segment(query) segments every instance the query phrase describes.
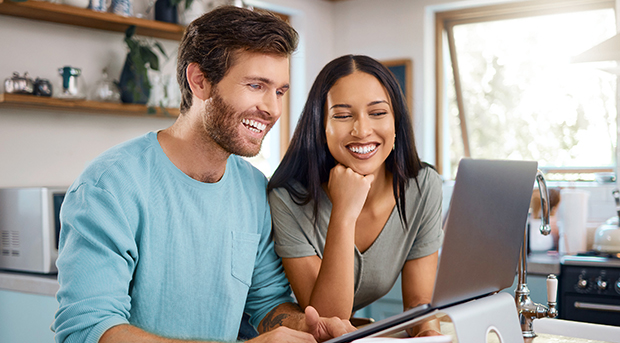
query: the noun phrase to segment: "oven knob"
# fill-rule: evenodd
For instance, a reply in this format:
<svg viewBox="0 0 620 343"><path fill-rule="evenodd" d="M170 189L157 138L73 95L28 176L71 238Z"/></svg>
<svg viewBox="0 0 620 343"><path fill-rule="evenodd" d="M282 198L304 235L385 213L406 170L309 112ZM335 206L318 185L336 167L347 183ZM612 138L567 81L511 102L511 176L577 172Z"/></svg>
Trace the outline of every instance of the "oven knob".
<svg viewBox="0 0 620 343"><path fill-rule="evenodd" d="M616 292L620 294L620 279L618 279L615 283L614 287L616 291Z"/></svg>
<svg viewBox="0 0 620 343"><path fill-rule="evenodd" d="M580 278L577 284L577 285L580 289L584 289L587 288L588 284L588 281L585 279Z"/></svg>
<svg viewBox="0 0 620 343"><path fill-rule="evenodd" d="M597 283L596 283L599 290L605 290L607 287L607 281L606 281L599 277L597 280Z"/></svg>

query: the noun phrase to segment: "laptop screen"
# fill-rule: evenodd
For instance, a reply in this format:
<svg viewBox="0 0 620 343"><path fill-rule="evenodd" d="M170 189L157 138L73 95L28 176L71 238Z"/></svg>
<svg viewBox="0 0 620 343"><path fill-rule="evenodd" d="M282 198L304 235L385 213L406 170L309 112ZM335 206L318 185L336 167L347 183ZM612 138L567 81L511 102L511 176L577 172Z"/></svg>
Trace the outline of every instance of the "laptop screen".
<svg viewBox="0 0 620 343"><path fill-rule="evenodd" d="M435 308L478 297L509 287L513 284L526 225L529 206L537 170L537 162L525 161L486 160L464 159L459 163L457 175L444 228L445 236L439 263L432 303Z"/></svg>

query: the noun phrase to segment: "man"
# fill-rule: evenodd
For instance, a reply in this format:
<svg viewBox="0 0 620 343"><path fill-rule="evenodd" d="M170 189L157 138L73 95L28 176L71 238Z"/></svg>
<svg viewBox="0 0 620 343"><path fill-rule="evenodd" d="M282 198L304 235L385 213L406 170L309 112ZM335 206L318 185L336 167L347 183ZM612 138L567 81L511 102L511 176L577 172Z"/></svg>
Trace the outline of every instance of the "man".
<svg viewBox="0 0 620 343"><path fill-rule="evenodd" d="M347 321L321 318L312 307L304 313L291 302L289 286L273 248L269 207L266 198L266 178L237 155L250 156L258 154L264 136L280 117L283 97L289 86L289 57L297 45L297 34L290 26L273 16L234 7L222 7L204 15L189 25L179 48L177 74L182 93L181 114L173 126L158 132L152 132L113 148L99 156L74 183L66 194L61 214L62 228L58 262L60 288L57 295L60 305L53 327L57 342L172 342L176 340L235 341L243 313L250 314L250 323L263 333L252 342L311 342L337 336L353 329Z"/></svg>

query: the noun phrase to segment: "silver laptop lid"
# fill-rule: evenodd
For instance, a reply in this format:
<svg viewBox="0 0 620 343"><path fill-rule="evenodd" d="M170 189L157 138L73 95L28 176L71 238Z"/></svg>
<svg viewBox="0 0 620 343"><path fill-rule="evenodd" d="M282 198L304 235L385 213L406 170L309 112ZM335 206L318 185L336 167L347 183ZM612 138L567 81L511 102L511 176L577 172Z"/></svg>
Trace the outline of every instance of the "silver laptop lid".
<svg viewBox="0 0 620 343"><path fill-rule="evenodd" d="M447 219L444 226L445 237L441 253L431 305L435 308L479 297L512 286L515 276L537 169L537 161L484 160L464 159L459 164L454 189L452 195Z"/></svg>

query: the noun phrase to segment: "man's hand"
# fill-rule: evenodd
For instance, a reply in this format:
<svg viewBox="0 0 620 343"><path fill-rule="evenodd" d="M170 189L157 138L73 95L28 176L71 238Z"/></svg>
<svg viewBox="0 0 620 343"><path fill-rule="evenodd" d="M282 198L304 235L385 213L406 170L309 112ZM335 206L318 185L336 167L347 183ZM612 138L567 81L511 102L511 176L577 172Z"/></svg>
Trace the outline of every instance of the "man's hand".
<svg viewBox="0 0 620 343"><path fill-rule="evenodd" d="M298 343L316 343L315 339L311 334L304 332L295 330L284 326L280 326L280 327L262 334L251 340L247 341L249 343Z"/></svg>
<svg viewBox="0 0 620 343"><path fill-rule="evenodd" d="M306 326L305 331L313 335L315 339L319 342L325 341L332 338L341 336L342 335L356 330L348 320L342 320L336 317L330 318L319 317L319 315L315 308L311 306L307 306L304 311L305 313L305 322Z"/></svg>
<svg viewBox="0 0 620 343"><path fill-rule="evenodd" d="M348 320L342 320L336 317L332 318L328 318L320 317L316 309L310 306L307 307L303 313L298 304L290 303L282 303L269 312L259 325L258 330L261 335L250 342L288 342L288 339L301 339L301 337L310 338L312 343L316 341L321 342L344 334L355 330ZM297 335L293 336L289 329L297 330ZM271 332L279 331L276 336L271 337ZM260 340L265 336L264 341ZM299 342L306 342L304 339Z"/></svg>

